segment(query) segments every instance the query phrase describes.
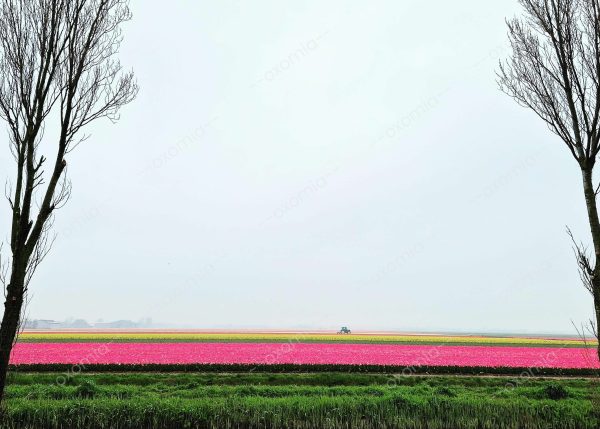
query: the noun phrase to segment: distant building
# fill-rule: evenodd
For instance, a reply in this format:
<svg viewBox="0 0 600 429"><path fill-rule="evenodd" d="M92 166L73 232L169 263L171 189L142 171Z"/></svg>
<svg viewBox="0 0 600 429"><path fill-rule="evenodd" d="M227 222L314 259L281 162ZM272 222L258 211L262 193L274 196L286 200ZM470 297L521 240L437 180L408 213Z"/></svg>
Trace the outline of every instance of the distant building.
<svg viewBox="0 0 600 429"><path fill-rule="evenodd" d="M40 320L26 320L22 326L26 329L56 329L60 328L62 324L59 322L52 320L38 319Z"/></svg>
<svg viewBox="0 0 600 429"><path fill-rule="evenodd" d="M83 319L68 319L65 321L61 322L45 319L36 319L32 320L25 320L23 323L23 329L38 329L42 330L61 329L128 329L145 327L149 327L153 324L151 319L144 319L139 322L134 322L130 320L121 320L109 322L105 322L99 321L92 324Z"/></svg>

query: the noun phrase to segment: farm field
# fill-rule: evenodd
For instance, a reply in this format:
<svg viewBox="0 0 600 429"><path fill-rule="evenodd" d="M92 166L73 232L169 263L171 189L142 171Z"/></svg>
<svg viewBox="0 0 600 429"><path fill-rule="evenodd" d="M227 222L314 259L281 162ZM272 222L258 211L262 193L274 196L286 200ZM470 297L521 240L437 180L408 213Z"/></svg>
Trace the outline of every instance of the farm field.
<svg viewBox="0 0 600 429"><path fill-rule="evenodd" d="M83 331L56 332L25 331L13 350L5 413L0 429L33 428L321 428L483 428L487 427L520 428L597 428L600 424L600 365L595 354L595 344L572 338L545 338L426 335L366 333L339 335L332 333L263 332Z"/></svg>
<svg viewBox="0 0 600 429"><path fill-rule="evenodd" d="M594 349L588 348L516 347L432 345L367 344L256 343L69 343L25 343L16 345L11 360L12 364L76 364L80 363L122 365L167 364L172 365L183 364L240 364L345 365L431 366L498 367L521 368L531 367L542 368L563 368L567 369L600 368Z"/></svg>
<svg viewBox="0 0 600 429"><path fill-rule="evenodd" d="M337 335L329 333L191 332L92 332L51 332L23 332L10 360L13 365L89 364L100 365L191 365L315 365L417 367L465 367L567 369L600 369L593 344L570 338L549 338L368 334Z"/></svg>

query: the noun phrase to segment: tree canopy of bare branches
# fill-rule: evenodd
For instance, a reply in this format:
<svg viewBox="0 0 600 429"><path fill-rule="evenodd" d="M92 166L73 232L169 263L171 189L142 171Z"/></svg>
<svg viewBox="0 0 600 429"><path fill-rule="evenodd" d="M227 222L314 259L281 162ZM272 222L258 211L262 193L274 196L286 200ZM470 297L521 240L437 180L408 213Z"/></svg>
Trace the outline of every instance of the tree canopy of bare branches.
<svg viewBox="0 0 600 429"><path fill-rule="evenodd" d="M88 137L82 130L96 119L107 118L115 122L119 117L120 108L134 99L137 93L137 85L132 72L124 71L116 56L122 40L121 25L132 17L127 0L0 0L0 117L7 124L10 149L16 164L16 174L8 183L6 192L11 212L10 248L5 253L8 260L2 278L4 284L5 306L0 332L0 400L3 392L10 351L15 338L24 302L33 273L50 250L53 239L49 234L55 212L66 203L71 192L71 185L67 175L67 160L69 153ZM58 135L50 143L44 136L44 130L49 124L58 130ZM54 147L49 155L41 153L41 142Z"/></svg>
<svg viewBox="0 0 600 429"><path fill-rule="evenodd" d="M499 81L500 89L513 98L521 105L535 112L562 141L578 164L582 174L583 190L593 244L593 255L589 255L586 248L574 240L572 233L567 231L573 241L581 280L593 297L596 316L595 326L599 326L600 318L600 228L596 199L600 190L598 185L594 186L593 170L600 150L600 0L519 0L524 10L524 16L507 21L508 35L513 53L505 63L500 62ZM600 358L600 345L597 352Z"/></svg>
<svg viewBox="0 0 600 429"><path fill-rule="evenodd" d="M600 41L599 2L592 0L520 0L526 12L526 19L515 19L508 21L509 37L512 49L512 57L505 63L500 65L500 88L524 106L534 111L565 144L582 168L593 168L600 148L599 124L600 120Z"/></svg>

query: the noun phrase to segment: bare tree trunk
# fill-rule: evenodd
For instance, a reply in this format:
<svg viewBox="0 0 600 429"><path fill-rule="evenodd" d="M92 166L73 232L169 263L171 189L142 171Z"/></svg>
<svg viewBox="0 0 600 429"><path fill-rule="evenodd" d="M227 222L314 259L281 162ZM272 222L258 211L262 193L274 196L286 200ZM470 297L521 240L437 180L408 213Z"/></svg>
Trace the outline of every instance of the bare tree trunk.
<svg viewBox="0 0 600 429"><path fill-rule="evenodd" d="M595 262L593 273L591 277L592 289L596 319L596 329L600 329L600 221L597 208L596 195L592 180L592 168L582 168L584 193L587 209L590 228L594 246ZM599 341L597 352L600 360L600 343Z"/></svg>
<svg viewBox="0 0 600 429"><path fill-rule="evenodd" d="M7 293L6 300L4 305L5 309L0 328L0 404L3 398L10 356L12 347L16 338L19 325L20 316L24 300L24 294L25 272L19 273L18 268L14 268L11 277L11 282L7 287Z"/></svg>

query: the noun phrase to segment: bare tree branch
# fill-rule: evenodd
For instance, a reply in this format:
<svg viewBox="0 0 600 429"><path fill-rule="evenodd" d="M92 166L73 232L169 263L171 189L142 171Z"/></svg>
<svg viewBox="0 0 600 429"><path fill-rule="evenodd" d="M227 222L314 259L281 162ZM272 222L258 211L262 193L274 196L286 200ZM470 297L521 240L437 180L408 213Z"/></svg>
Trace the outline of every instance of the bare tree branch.
<svg viewBox="0 0 600 429"><path fill-rule="evenodd" d="M598 76L600 69L600 32L598 28L598 0L519 0L527 15L524 19L515 18L508 21L509 39L513 53L509 60L500 64L498 79L500 89L513 98L521 105L534 111L564 143L581 166L593 166L599 150L600 132L600 80Z"/></svg>
<svg viewBox="0 0 600 429"><path fill-rule="evenodd" d="M3 243L0 243L0 283L2 287L4 297L6 298L6 290L8 274L9 266L9 261L7 257L3 254L4 247Z"/></svg>
<svg viewBox="0 0 600 429"><path fill-rule="evenodd" d="M589 254L587 247L582 243L577 243L570 228L568 226L566 230L573 244L573 249L576 259L580 278L585 288L593 295L594 287L593 278L594 280L594 271L595 261L590 261L591 256Z"/></svg>

